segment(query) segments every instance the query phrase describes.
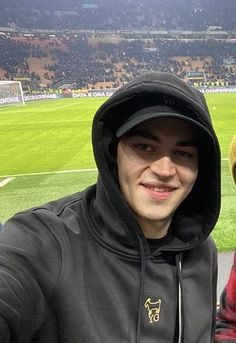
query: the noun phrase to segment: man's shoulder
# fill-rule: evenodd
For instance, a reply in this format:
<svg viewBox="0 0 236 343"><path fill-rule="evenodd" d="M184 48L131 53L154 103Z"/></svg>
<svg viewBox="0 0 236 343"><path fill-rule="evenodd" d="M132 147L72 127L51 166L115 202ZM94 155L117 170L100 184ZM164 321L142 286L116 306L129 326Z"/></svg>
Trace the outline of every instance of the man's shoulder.
<svg viewBox="0 0 236 343"><path fill-rule="evenodd" d="M52 215L59 216L64 210L72 205L81 201L83 197L83 192L78 192L73 194L72 194L64 196L64 197L49 201L49 202L42 204L26 210L20 212L15 215L15 216L22 215L20 216L35 214L43 213L47 213Z"/></svg>
<svg viewBox="0 0 236 343"><path fill-rule="evenodd" d="M30 212L34 213L39 212L43 212L47 211L57 216L61 216L60 215L65 209L70 207L80 202L83 198L83 191L79 192L77 192L63 197L55 200L50 201L42 205L33 208L25 212Z"/></svg>
<svg viewBox="0 0 236 343"><path fill-rule="evenodd" d="M209 249L209 248L213 250L216 250L216 246L215 242L211 236L209 236L203 243L202 245L204 249Z"/></svg>
<svg viewBox="0 0 236 343"><path fill-rule="evenodd" d="M209 265L216 266L217 260L217 250L216 245L214 241L211 237L208 237L208 238L199 245L198 245L192 249L185 253L185 258L186 256L187 260L193 260L200 261L200 259L206 261L208 261Z"/></svg>
<svg viewBox="0 0 236 343"><path fill-rule="evenodd" d="M91 186L86 189L66 196L55 200L50 201L46 203L17 213L11 218L7 221L14 222L34 222L36 218L42 222L47 223L60 222L67 221L67 217L71 217L72 212L74 216L79 215L80 210L83 203L87 201L87 193L91 192L94 186Z"/></svg>
<svg viewBox="0 0 236 343"><path fill-rule="evenodd" d="M217 248L215 242L212 238L210 235L206 240L201 243L197 248L199 254L200 252L202 255L209 256L214 259L216 258L217 254Z"/></svg>

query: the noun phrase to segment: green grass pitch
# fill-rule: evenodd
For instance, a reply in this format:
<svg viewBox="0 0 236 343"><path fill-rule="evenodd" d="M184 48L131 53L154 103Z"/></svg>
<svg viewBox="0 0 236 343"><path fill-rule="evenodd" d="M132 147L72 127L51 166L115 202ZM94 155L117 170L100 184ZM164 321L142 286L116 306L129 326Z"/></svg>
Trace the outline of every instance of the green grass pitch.
<svg viewBox="0 0 236 343"><path fill-rule="evenodd" d="M106 98L94 98L90 99L67 99L44 101L28 103L23 107L0 107L0 133L1 145L0 154L1 158L0 171L0 183L10 177L9 182L0 188L0 222L4 222L8 217L21 210L26 209L80 190L96 181L97 175L90 138L92 118L98 107L104 102ZM236 246L236 221L235 217L236 205L236 192L229 169L227 160L228 148L233 135L236 131L236 93L234 94L207 94L206 98L212 117L215 129L218 135L222 152L222 208L220 217L212 235L220 251L234 250Z"/></svg>

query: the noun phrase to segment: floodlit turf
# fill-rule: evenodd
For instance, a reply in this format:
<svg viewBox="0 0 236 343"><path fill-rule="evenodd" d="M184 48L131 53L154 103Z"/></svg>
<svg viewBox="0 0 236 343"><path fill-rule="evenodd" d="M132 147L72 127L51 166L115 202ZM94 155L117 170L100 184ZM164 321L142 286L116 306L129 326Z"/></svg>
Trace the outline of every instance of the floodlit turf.
<svg viewBox="0 0 236 343"><path fill-rule="evenodd" d="M13 180L0 189L1 196L0 201L0 221L4 221L10 216L16 212L77 191L96 181L96 171L85 172L77 171L83 169L95 169L95 164L93 158L90 138L92 117L98 107L104 102L106 98L94 98L90 99L68 99L44 101L27 103L25 107L0 107L0 132L1 146L0 155L1 159L0 170L0 182L8 176L16 176ZM236 188L233 184L226 160L222 160L222 209L220 218L213 235L220 251L233 250L236 246L236 220L234 215L236 207ZM236 130L236 93L234 94L210 94L206 97L222 150L222 158L227 158L228 147L231 139ZM55 174L55 171L74 171L74 172ZM49 172L51 174L29 175L33 173L44 173ZM22 177L18 174L28 174Z"/></svg>
<svg viewBox="0 0 236 343"><path fill-rule="evenodd" d="M90 129L93 112L105 99L63 99L40 102L27 103L25 107L15 107L0 109L0 127L1 141L3 145L3 151L1 148L1 160L5 162L0 165L0 175L27 173L89 168L95 167L93 160L90 139Z"/></svg>
<svg viewBox="0 0 236 343"><path fill-rule="evenodd" d="M228 156L228 148L231 140L233 136L236 132L236 93L224 93L220 94L206 94L206 98L216 132L219 138L222 153L222 157L225 158Z"/></svg>

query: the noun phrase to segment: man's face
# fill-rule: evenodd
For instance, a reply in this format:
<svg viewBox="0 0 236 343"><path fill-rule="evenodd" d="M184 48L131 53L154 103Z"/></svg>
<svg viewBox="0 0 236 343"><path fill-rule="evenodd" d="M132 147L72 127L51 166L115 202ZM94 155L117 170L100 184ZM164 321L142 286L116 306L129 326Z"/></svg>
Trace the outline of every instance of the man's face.
<svg viewBox="0 0 236 343"><path fill-rule="evenodd" d="M118 144L117 153L118 175L121 190L127 202L136 215L146 237L151 238L158 238L162 237L166 234L172 219L174 213L178 207L191 191L194 185L198 172L198 150L196 144L196 139L192 128L190 124L183 120L166 118L158 118L146 122L137 126L121 138Z"/></svg>

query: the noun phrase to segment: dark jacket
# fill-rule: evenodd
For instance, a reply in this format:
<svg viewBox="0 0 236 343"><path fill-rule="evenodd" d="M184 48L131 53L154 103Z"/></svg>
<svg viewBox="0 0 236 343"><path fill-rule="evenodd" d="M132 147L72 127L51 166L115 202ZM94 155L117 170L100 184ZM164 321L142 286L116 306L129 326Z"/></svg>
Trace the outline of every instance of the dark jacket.
<svg viewBox="0 0 236 343"><path fill-rule="evenodd" d="M229 278L225 287L221 295L220 302L220 306L218 310L217 316L216 331L216 342L221 343L236 343L236 251L234 254L234 259L231 270Z"/></svg>
<svg viewBox="0 0 236 343"><path fill-rule="evenodd" d="M99 174L97 183L82 192L16 215L6 223L4 231L0 236L0 332L1 342L33 343L168 343L172 342L199 343L213 342L215 309L217 267L215 245L209 237L219 215L220 199L220 153L204 98L201 94L171 74L153 73L141 77L120 89L100 108L94 118L92 135L94 152ZM186 115L199 123L199 145L200 155L198 179L191 193L176 212L171 225L172 237L162 239L157 246L151 249L141 230L136 219L119 190L115 155L117 142L114 133L127 117L147 104L154 105L160 102L167 104L174 99L174 105L181 108Z"/></svg>

